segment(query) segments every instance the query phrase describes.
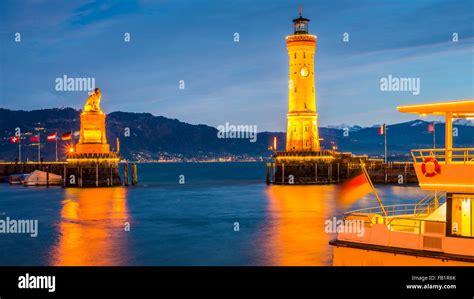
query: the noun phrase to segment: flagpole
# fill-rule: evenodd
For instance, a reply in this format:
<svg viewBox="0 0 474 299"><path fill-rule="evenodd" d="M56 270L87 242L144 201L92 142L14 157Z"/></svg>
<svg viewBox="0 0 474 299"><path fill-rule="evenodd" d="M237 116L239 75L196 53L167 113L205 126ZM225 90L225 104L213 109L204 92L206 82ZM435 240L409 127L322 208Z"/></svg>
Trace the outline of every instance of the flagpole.
<svg viewBox="0 0 474 299"><path fill-rule="evenodd" d="M18 145L19 157L19 163L21 163L21 133L20 133Z"/></svg>
<svg viewBox="0 0 474 299"><path fill-rule="evenodd" d="M365 164L363 162L361 158L360 161L360 162L362 170L375 196L379 204L382 211L385 216L388 216L387 212L384 207L380 198L379 197L377 192L370 178L368 173L365 168Z"/></svg>
<svg viewBox="0 0 474 299"><path fill-rule="evenodd" d="M40 133L38 130L38 163L42 162L41 161L41 142Z"/></svg>
<svg viewBox="0 0 474 299"><path fill-rule="evenodd" d="M58 161L58 156L57 147L58 143L57 132L55 138L55 144L56 142L55 147L56 161L57 163Z"/></svg>
<svg viewBox="0 0 474 299"><path fill-rule="evenodd" d="M383 126L384 140L384 163L387 164L387 134L386 125L384 122Z"/></svg>

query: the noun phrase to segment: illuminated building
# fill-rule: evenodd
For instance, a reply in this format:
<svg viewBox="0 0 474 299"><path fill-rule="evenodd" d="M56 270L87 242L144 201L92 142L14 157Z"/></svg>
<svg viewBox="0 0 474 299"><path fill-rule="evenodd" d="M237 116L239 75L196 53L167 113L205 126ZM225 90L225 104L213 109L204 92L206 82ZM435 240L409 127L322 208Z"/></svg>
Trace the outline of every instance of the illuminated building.
<svg viewBox="0 0 474 299"><path fill-rule="evenodd" d="M288 117L286 145L286 151L319 151L320 149L316 108L316 101L314 69L314 56L316 48L316 36L308 34L308 27L309 19L303 18L300 10L300 17L293 20L294 26L294 34L286 37L286 42L289 60L289 64Z"/></svg>
<svg viewBox="0 0 474 299"><path fill-rule="evenodd" d="M314 58L316 47L316 36L308 33L308 27L309 19L303 18L300 6L299 17L293 20L294 28L293 34L286 37L286 42L289 60L288 106L286 144L285 151L277 151L276 140L273 145L274 155L274 163L267 165L267 183L280 184L325 184L336 183L349 176L349 170L340 163L342 158L347 159L345 155L334 150L323 150L320 145L318 126L318 115L316 111L316 98L314 68Z"/></svg>

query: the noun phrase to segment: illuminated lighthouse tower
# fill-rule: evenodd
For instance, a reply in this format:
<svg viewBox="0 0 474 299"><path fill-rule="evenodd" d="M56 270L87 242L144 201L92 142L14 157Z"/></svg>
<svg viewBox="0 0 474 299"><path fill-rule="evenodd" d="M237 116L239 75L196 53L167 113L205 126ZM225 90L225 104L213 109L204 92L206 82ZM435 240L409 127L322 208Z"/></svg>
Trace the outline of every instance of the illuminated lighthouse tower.
<svg viewBox="0 0 474 299"><path fill-rule="evenodd" d="M320 149L316 108L315 82L314 75L314 56L316 48L316 36L308 34L308 27L309 19L302 18L302 10L300 6L299 11L299 18L293 19L294 27L294 34L286 37L286 41L289 59L289 87L288 110L287 116L288 120L286 144L286 152L306 152L319 151Z"/></svg>
<svg viewBox="0 0 474 299"><path fill-rule="evenodd" d="M286 146L285 151L278 151L275 136L273 145L269 148L274 150L273 157L273 162L267 163L266 179L267 184L295 185L300 184L330 184L337 183L352 176L352 169L348 166L352 163L359 163L361 158L353 157L351 153L337 152L335 145L330 149L321 149L318 128L318 115L316 111L316 99L314 69L314 56L316 48L316 36L308 34L308 27L309 19L303 18L300 5L299 12L299 17L293 20L294 26L294 33L286 37L286 41L289 60L289 80ZM334 141L327 140L332 145Z"/></svg>

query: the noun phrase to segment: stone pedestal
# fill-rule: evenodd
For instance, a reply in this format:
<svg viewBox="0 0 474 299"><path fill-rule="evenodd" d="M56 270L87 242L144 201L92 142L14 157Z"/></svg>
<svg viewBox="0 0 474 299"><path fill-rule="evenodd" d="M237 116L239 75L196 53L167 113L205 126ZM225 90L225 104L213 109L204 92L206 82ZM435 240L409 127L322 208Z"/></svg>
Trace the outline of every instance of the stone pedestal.
<svg viewBox="0 0 474 299"><path fill-rule="evenodd" d="M81 114L81 118L80 139L76 146L75 152L78 154L108 154L110 151L110 147L107 143L105 121L106 117L105 113L101 112L84 112Z"/></svg>

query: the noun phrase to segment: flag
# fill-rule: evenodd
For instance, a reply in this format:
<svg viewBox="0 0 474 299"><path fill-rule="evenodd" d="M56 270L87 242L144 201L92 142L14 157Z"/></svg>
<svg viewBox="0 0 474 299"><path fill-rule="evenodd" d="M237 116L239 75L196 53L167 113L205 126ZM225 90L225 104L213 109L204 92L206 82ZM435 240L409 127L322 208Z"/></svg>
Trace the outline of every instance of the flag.
<svg viewBox="0 0 474 299"><path fill-rule="evenodd" d="M57 136L57 132L47 135L47 141L51 142L56 140Z"/></svg>
<svg viewBox="0 0 474 299"><path fill-rule="evenodd" d="M29 138L30 142L37 142L35 143L40 142L40 137L38 136L33 136Z"/></svg>
<svg viewBox="0 0 474 299"><path fill-rule="evenodd" d="M11 144L18 143L19 143L20 139L18 136L12 136L14 137L10 137L9 140Z"/></svg>
<svg viewBox="0 0 474 299"><path fill-rule="evenodd" d="M67 140L71 140L72 138L72 134L70 130L69 132L62 134L61 138L63 141Z"/></svg>
<svg viewBox="0 0 474 299"><path fill-rule="evenodd" d="M435 130L434 123L429 123L427 128L428 132L434 132Z"/></svg>
<svg viewBox="0 0 474 299"><path fill-rule="evenodd" d="M379 135L384 135L386 132L386 125L384 124L380 126L378 130Z"/></svg>
<svg viewBox="0 0 474 299"><path fill-rule="evenodd" d="M339 198L340 204L345 207L349 206L354 202L369 193L373 191L367 178L364 172L352 178L344 183L341 187L339 191Z"/></svg>

